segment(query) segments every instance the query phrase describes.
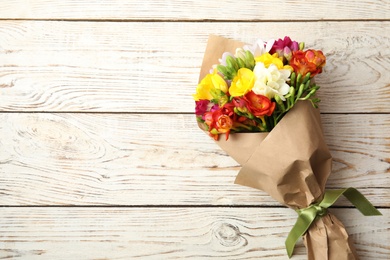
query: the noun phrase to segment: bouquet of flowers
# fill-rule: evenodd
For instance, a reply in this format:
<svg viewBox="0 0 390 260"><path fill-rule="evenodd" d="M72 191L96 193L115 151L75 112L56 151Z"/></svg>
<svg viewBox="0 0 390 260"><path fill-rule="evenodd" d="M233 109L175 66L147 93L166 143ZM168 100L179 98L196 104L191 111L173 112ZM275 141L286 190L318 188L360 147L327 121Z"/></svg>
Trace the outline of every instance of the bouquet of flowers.
<svg viewBox="0 0 390 260"><path fill-rule="evenodd" d="M265 191L275 199L298 212L298 218L286 240L287 255L291 258L297 240L302 236L308 253L308 259L357 259L355 249L342 223L327 210L342 194L365 215L381 215L364 196L353 187L339 190L325 190L325 185L331 171L332 157L324 140L318 105L319 100L315 95L319 87L314 81L314 77L321 72L327 60L321 50L305 49L304 43L299 43L288 38L264 42L259 40L253 45L245 45L241 42L210 35L202 66L199 83L193 96L196 104L195 112L199 127L208 133L218 145L237 161L242 167L236 178L235 183Z"/></svg>

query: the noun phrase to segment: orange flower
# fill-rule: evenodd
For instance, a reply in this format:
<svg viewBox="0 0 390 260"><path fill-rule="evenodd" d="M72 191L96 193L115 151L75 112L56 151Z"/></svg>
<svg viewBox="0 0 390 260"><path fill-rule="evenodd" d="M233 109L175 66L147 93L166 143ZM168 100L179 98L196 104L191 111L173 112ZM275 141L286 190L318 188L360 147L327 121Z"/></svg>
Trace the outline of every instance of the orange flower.
<svg viewBox="0 0 390 260"><path fill-rule="evenodd" d="M309 50L305 51L297 50L299 51L294 51L291 59L290 62L291 67L293 67L294 71L298 74L302 74L300 75L305 76L307 73L311 73L309 77L313 77L318 74L322 72L322 68L324 67L326 63L326 59L322 51L316 50Z"/></svg>
<svg viewBox="0 0 390 260"><path fill-rule="evenodd" d="M271 116L274 110L276 105L275 102L271 102L271 100L265 96L256 94L252 91L251 91L247 94L246 94L244 98L246 101L248 108L252 114L256 117L261 117L265 115L270 116Z"/></svg>
<svg viewBox="0 0 390 260"><path fill-rule="evenodd" d="M229 132L233 125L233 121L228 115L220 114L216 120L216 121L215 125L218 132L221 133L225 133Z"/></svg>
<svg viewBox="0 0 390 260"><path fill-rule="evenodd" d="M216 140L218 140L218 134L226 133L226 139L227 140L234 123L236 115L235 114L233 108L234 110L234 105L230 103L226 104L226 105L219 109L214 111L206 112L204 116L205 123L209 126L209 134Z"/></svg>

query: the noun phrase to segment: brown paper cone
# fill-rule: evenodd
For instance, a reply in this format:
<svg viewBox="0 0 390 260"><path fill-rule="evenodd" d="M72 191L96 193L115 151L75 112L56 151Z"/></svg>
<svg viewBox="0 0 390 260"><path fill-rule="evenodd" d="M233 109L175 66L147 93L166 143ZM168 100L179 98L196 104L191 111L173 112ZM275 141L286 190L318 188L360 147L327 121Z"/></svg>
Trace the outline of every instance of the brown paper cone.
<svg viewBox="0 0 390 260"><path fill-rule="evenodd" d="M293 208L304 208L321 199L325 186L326 181L331 171L331 155L324 141L318 110L313 108L309 102L300 101L281 121L270 133L235 133L230 135L228 141L221 137L217 144L243 166L236 178L235 183L265 191L281 203Z"/></svg>
<svg viewBox="0 0 390 260"><path fill-rule="evenodd" d="M210 35L209 37L207 46L205 51L199 78L199 82L208 74L213 65L219 64L219 60L222 56L224 52L230 52L234 55L236 48L243 47L244 43L237 41L218 36L214 35Z"/></svg>
<svg viewBox="0 0 390 260"><path fill-rule="evenodd" d="M310 204L321 201L325 188L325 184L330 173L332 162L330 152L324 141L318 109L313 108L309 102L300 101L280 122L270 133L237 133L231 134L228 140L221 138L216 143L239 163L243 166L234 183L262 190L266 192L281 203L295 209L308 207ZM329 214L315 221L304 237L309 260L329 260L358 259L356 255L355 250L343 225L335 216Z"/></svg>
<svg viewBox="0 0 390 260"><path fill-rule="evenodd" d="M243 166L236 178L235 183L242 185L251 187L265 191L281 203L293 208L306 208L311 204L322 199L326 181L331 171L331 155L324 141L318 109L313 108L309 101L299 101L286 115L267 136L262 142L252 140L257 146L247 162Z"/></svg>
<svg viewBox="0 0 390 260"><path fill-rule="evenodd" d="M216 143L239 163L242 167L234 183L262 190L266 192L281 203L295 209L308 207L310 204L321 201L324 193L326 182L331 171L332 159L328 148L324 140L318 109L313 108L309 101L299 101L284 117L270 133L232 133L227 141L222 137ZM332 215L329 214L317 220L311 226L304 237L309 260L332 260L357 259L353 246L349 241L348 235L340 221ZM243 43L216 36L210 36L207 47L200 77L200 80L206 75L213 64L218 64L218 59L227 51L234 53L236 47L241 47Z"/></svg>
<svg viewBox="0 0 390 260"><path fill-rule="evenodd" d="M307 249L308 259L350 260L358 259L353 243L347 233L343 224L332 214L328 213L329 214L317 219L306 233L303 238L304 243Z"/></svg>

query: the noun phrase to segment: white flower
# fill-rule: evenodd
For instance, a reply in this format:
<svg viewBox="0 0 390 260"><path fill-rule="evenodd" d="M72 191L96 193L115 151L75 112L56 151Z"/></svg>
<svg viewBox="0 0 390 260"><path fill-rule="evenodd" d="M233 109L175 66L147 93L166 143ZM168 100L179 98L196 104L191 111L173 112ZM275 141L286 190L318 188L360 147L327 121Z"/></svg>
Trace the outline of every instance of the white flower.
<svg viewBox="0 0 390 260"><path fill-rule="evenodd" d="M235 57L238 58L242 58L240 59L244 60L246 59L245 50L241 48L237 48L235 53Z"/></svg>
<svg viewBox="0 0 390 260"><path fill-rule="evenodd" d="M263 62L258 62L254 69L255 78L255 82L254 86L252 90L255 94L267 96L270 100L277 94L282 100L286 100L284 96L289 92L290 86L286 82L291 74L290 70L283 69L279 70L273 63L267 69Z"/></svg>
<svg viewBox="0 0 390 260"><path fill-rule="evenodd" d="M249 45L242 46L245 51L248 50L256 57L260 56L266 52L269 52L274 44L275 40L270 40L266 43L259 39L258 39L255 44L251 46Z"/></svg>

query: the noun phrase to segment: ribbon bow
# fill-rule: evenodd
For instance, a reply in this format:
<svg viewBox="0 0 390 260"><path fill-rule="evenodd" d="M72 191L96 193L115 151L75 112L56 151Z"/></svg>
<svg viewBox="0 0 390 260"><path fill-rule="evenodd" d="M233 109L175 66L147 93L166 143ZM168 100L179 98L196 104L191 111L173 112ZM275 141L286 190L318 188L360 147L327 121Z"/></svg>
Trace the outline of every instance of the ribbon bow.
<svg viewBox="0 0 390 260"><path fill-rule="evenodd" d="M345 189L335 190L331 190L325 191L323 199L321 202L313 204L306 208L296 210L298 214L298 218L295 224L291 230L285 242L287 253L290 259L292 255L297 241L301 236L305 234L316 217L321 217L327 214L327 208L334 204L338 200L341 195L344 195L363 215L367 216L382 215L359 191L354 188L347 188Z"/></svg>

